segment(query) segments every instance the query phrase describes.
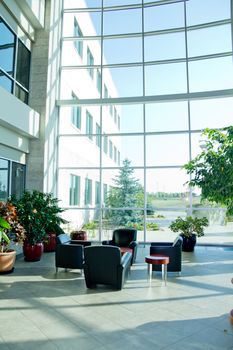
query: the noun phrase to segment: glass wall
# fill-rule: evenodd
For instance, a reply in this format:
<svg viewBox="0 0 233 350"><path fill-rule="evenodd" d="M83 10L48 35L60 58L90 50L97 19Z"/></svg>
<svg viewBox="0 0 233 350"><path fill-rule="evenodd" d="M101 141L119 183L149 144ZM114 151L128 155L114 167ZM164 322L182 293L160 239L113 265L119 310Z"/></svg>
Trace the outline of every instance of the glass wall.
<svg viewBox="0 0 233 350"><path fill-rule="evenodd" d="M123 225L137 227L139 241L154 241L158 232L168 232L169 223L179 215L207 215L210 219L210 231L223 223L221 210L200 202L200 191L191 192L187 185L189 179L182 166L200 152L201 131L205 128L222 128L232 124L233 102L232 25L230 0L148 1L80 1L78 9L76 1L64 0L64 16L62 65L61 70L59 160L59 194L72 228L83 227L89 230L91 239L99 240L108 238L112 228ZM79 107L79 128L72 121L73 109ZM69 184L71 178L79 177L79 186ZM74 201L76 186L79 200Z"/></svg>

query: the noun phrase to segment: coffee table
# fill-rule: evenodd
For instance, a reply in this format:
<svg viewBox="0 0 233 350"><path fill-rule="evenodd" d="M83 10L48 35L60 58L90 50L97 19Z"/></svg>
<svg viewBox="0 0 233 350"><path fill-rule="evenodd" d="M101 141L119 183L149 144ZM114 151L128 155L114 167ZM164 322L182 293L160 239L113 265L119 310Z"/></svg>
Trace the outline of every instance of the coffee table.
<svg viewBox="0 0 233 350"><path fill-rule="evenodd" d="M156 254L152 254L154 255L149 255L145 257L145 261L148 265L148 278L151 283L152 275L152 265L161 265L162 267L162 277L165 284L166 286L167 278L167 266L169 262L169 257L164 255Z"/></svg>

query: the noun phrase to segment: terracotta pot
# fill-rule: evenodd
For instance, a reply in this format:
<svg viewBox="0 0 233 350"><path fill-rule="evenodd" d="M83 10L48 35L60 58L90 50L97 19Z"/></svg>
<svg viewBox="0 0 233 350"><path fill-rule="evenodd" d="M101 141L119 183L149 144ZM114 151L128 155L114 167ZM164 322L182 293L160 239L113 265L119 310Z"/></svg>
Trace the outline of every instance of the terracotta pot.
<svg viewBox="0 0 233 350"><path fill-rule="evenodd" d="M44 248L44 246L42 242L32 245L25 241L23 247L23 252L25 257L25 261L39 261L41 258Z"/></svg>
<svg viewBox="0 0 233 350"><path fill-rule="evenodd" d="M44 244L44 252L54 252L56 248L56 234L54 233L48 233L45 237L43 242Z"/></svg>
<svg viewBox="0 0 233 350"><path fill-rule="evenodd" d="M5 274L13 272L14 268L14 266L16 255L16 251L14 250L9 250L9 251L1 253L0 254L0 274Z"/></svg>
<svg viewBox="0 0 233 350"><path fill-rule="evenodd" d="M72 240L87 240L87 232L83 230L78 230L80 231L75 231L71 232L71 236Z"/></svg>

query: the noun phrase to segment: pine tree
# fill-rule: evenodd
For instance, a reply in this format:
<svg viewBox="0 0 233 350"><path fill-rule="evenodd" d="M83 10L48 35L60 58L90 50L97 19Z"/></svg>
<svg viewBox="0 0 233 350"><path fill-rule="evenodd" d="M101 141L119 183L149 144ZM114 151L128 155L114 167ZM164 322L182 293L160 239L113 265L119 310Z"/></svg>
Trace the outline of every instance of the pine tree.
<svg viewBox="0 0 233 350"><path fill-rule="evenodd" d="M130 162L127 158L123 162L123 166L120 170L118 175L113 180L115 185L110 189L106 202L108 208L126 208L128 209L116 210L108 210L107 217L111 224L121 226L129 225L133 223L137 223L141 221L141 210L133 210L129 208L143 207L143 202L144 198L143 191L143 187L139 184L139 180L133 177L134 170L130 166Z"/></svg>

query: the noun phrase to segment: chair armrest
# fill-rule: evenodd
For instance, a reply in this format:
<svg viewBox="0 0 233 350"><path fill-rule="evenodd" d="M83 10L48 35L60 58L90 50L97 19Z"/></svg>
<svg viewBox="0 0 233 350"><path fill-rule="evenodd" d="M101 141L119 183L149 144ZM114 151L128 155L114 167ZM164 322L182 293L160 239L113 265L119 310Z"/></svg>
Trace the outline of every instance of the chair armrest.
<svg viewBox="0 0 233 350"><path fill-rule="evenodd" d="M132 241L131 243L130 241L129 248L134 249L138 244L138 242L136 241Z"/></svg>
<svg viewBox="0 0 233 350"><path fill-rule="evenodd" d="M114 244L113 240L104 240L103 242L102 240L102 245L114 245Z"/></svg>
<svg viewBox="0 0 233 350"><path fill-rule="evenodd" d="M125 252L127 253L124 253L121 259L121 266L124 268L131 262L132 254L129 252Z"/></svg>

